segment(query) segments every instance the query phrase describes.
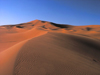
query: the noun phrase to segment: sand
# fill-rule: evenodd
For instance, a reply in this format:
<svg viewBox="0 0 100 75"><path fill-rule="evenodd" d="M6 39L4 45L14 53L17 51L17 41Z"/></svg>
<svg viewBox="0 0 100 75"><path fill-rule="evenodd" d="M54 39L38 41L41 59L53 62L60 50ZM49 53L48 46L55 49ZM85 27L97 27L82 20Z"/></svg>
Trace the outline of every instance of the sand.
<svg viewBox="0 0 100 75"><path fill-rule="evenodd" d="M50 22L38 20L35 20L30 22L14 25L10 25L0 26L0 75L100 75L100 25L96 25L76 26L60 24L57 24Z"/></svg>

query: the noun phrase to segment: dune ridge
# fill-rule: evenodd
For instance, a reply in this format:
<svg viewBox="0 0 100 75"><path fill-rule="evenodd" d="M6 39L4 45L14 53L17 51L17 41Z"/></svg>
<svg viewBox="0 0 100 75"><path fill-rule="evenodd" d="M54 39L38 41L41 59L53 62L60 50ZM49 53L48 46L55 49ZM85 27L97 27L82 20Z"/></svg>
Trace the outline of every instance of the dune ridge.
<svg viewBox="0 0 100 75"><path fill-rule="evenodd" d="M24 23L13 25L8 25L0 26L0 75L100 75L100 31L100 25L93 25L81 26L77 26L62 24L58 24L51 22L38 20L34 20L26 23Z"/></svg>
<svg viewBox="0 0 100 75"><path fill-rule="evenodd" d="M22 41L23 39L24 41L17 42L16 44L5 50L1 52L0 53L0 74L3 75L12 75L12 72L15 60L16 57L18 52L23 45L29 40L36 37L46 34L48 32L43 31L39 32L41 31L37 31L35 28L35 33L36 34L32 33L34 30L33 28L32 30L25 32L25 35L29 36L27 37L23 37L25 38L21 37ZM13 37L10 36L12 40ZM16 36L18 36L17 34ZM23 34L24 34L24 33L23 32ZM32 34L34 35L31 35ZM14 35L13 34L13 36L14 36ZM17 39L16 38L16 40L17 40ZM26 39L26 40L25 41L25 39Z"/></svg>
<svg viewBox="0 0 100 75"><path fill-rule="evenodd" d="M100 56L99 58L100 50L100 45L99 47L100 42L87 38L79 37L80 36L66 35L61 33L57 33L51 32L42 36L32 39L25 44L24 45L20 51L16 60L14 71L14 75L32 75L30 74L39 75L67 75L65 74L72 75L98 75L100 74L99 69L100 71ZM94 42L95 41L96 44L97 42L97 46Z"/></svg>

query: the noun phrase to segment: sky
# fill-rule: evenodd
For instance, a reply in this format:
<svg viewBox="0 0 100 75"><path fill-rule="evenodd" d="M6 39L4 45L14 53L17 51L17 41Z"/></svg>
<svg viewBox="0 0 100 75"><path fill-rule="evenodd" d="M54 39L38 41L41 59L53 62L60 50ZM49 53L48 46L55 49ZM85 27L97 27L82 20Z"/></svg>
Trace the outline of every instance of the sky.
<svg viewBox="0 0 100 75"><path fill-rule="evenodd" d="M100 0L0 0L0 25L10 25L22 23L28 22L36 19L41 20L48 21L56 23L64 24L77 25L77 26L84 25L100 25Z"/></svg>

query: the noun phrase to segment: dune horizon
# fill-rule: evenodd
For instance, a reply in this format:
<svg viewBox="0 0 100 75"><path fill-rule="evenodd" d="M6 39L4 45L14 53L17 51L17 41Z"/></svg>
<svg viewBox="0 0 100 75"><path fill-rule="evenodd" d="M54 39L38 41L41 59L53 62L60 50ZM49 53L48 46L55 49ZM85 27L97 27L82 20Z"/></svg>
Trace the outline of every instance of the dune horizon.
<svg viewBox="0 0 100 75"><path fill-rule="evenodd" d="M0 75L100 75L100 25L91 25L77 26L65 24L59 24L47 21L43 21L37 19L32 21L24 23L12 25L4 25L0 26Z"/></svg>

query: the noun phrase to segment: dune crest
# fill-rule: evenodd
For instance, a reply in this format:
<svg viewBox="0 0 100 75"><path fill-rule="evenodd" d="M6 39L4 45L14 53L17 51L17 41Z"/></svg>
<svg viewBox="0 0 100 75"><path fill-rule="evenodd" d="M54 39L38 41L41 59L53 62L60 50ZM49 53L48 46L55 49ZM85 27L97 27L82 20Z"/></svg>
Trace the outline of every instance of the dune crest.
<svg viewBox="0 0 100 75"><path fill-rule="evenodd" d="M0 75L100 75L100 25L93 25L81 26L77 26L62 24L58 24L51 22L38 20L34 20L26 23L24 23L13 25L8 25L0 26Z"/></svg>

